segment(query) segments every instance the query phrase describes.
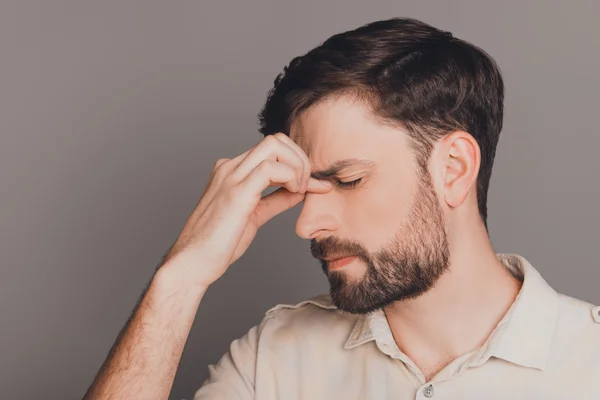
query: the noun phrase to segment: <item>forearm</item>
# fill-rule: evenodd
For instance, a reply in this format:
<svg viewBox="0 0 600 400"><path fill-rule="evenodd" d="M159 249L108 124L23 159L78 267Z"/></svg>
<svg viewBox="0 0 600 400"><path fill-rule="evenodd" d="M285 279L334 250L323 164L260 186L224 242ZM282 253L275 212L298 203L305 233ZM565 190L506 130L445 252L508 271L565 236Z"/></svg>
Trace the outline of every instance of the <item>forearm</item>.
<svg viewBox="0 0 600 400"><path fill-rule="evenodd" d="M164 265L156 274L132 317L115 343L94 382L85 395L84 400L99 399L167 399L169 395L180 359L200 302L206 290L187 284L183 275L175 268L166 269Z"/></svg>

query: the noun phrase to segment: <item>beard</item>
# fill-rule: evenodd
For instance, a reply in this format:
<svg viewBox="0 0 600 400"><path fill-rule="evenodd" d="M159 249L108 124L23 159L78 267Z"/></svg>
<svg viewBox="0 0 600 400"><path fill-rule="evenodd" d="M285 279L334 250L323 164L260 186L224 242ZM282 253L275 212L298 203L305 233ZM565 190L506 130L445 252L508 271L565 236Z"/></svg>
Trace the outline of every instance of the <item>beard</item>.
<svg viewBox="0 0 600 400"><path fill-rule="evenodd" d="M311 240L311 254L316 258L320 259L322 268L329 281L331 299L338 309L354 314L367 314L394 302L418 297L433 287L438 278L448 269L450 258L448 240L443 215L429 176L426 172L420 180L419 188L412 207L406 221L387 243L379 250L371 254L359 242L343 241L330 236L319 241ZM353 279L341 270L329 270L328 261L322 260L331 254L350 256L355 256L366 264L366 272L359 280Z"/></svg>

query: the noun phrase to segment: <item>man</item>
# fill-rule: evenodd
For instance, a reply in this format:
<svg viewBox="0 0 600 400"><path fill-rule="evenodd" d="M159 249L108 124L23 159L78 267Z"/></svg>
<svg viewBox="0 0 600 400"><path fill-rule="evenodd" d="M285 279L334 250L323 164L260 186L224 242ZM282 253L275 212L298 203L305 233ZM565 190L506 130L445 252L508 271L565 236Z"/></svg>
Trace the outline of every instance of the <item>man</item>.
<svg viewBox="0 0 600 400"><path fill-rule="evenodd" d="M202 197L110 353L85 398L167 399L192 321L204 293L249 246L259 227L272 217L303 202L296 228L298 235L310 240L312 255L319 260L330 284L330 293L293 305L277 305L244 336L234 341L217 364L209 366L210 376L195 393L195 399L600 399L600 307L555 292L523 255L494 253L487 231L487 193L503 115L503 82L496 64L483 50L419 21L404 18L375 22L332 37L303 56L295 58L278 78L260 115L261 131L266 137L258 145L235 158L219 160ZM272 184L282 188L261 199L261 192Z"/></svg>

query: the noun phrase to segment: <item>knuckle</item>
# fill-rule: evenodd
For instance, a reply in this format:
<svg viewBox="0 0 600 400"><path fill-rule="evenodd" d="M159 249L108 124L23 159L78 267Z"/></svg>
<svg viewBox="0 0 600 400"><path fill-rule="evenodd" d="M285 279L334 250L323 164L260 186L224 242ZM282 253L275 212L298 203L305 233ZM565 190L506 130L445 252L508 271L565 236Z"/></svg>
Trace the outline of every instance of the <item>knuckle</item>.
<svg viewBox="0 0 600 400"><path fill-rule="evenodd" d="M220 158L214 163L213 170L214 173L218 173L223 170L223 165L231 159L228 158Z"/></svg>
<svg viewBox="0 0 600 400"><path fill-rule="evenodd" d="M230 160L229 158L219 158L219 159L215 161L214 166L215 169L219 167L226 162Z"/></svg>
<svg viewBox="0 0 600 400"><path fill-rule="evenodd" d="M265 145L269 147L270 148L274 148L279 145L280 142L275 135L268 135L264 140Z"/></svg>

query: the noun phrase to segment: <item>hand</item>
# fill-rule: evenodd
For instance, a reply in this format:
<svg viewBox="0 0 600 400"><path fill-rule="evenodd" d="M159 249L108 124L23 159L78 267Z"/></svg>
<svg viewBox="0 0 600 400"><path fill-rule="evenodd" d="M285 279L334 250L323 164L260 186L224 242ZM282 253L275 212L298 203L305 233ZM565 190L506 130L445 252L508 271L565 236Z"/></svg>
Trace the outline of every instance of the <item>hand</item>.
<svg viewBox="0 0 600 400"><path fill-rule="evenodd" d="M165 260L163 268L173 260L186 260L172 264L185 265L185 279L191 279L200 286L207 287L224 274L228 267L238 259L247 249L254 238L258 229L270 219L304 200L306 192L325 193L332 189L332 185L329 181L317 180L310 177L310 164L307 156L301 148L284 133L267 136L254 147L232 159L222 158L215 163L209 182L197 205ZM261 198L263 190L270 186L283 186L270 194Z"/></svg>

